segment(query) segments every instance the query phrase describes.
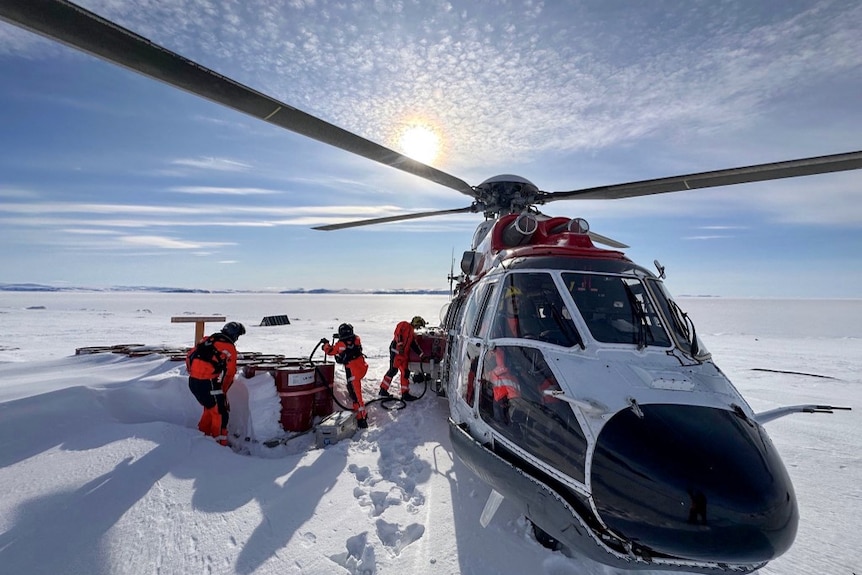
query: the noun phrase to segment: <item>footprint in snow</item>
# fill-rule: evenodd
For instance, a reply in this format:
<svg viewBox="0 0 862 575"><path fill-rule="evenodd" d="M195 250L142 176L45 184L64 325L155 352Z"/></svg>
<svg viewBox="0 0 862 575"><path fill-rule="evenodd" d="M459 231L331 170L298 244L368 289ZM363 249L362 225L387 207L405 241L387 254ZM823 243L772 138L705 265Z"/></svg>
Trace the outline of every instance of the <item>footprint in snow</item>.
<svg viewBox="0 0 862 575"><path fill-rule="evenodd" d="M389 523L379 518L376 523L378 537L384 546L391 550L396 556L400 554L402 550L412 543L418 540L424 535L425 528L422 524L414 523L409 525L402 530L398 524Z"/></svg>
<svg viewBox="0 0 862 575"><path fill-rule="evenodd" d="M375 575L376 571L376 561L374 549L367 541L367 531L347 539L346 544L347 552L331 556L331 560L344 568L352 575Z"/></svg>

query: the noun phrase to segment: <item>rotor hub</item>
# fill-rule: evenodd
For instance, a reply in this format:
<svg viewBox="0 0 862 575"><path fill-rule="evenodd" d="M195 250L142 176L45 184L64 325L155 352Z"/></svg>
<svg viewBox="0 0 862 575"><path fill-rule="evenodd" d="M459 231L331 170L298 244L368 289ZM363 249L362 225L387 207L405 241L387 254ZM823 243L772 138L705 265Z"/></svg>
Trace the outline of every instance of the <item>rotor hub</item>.
<svg viewBox="0 0 862 575"><path fill-rule="evenodd" d="M476 194L477 204L481 204L486 217L495 217L506 214L523 212L535 204L540 192L535 184L523 177L509 174L504 174L489 178L474 188Z"/></svg>

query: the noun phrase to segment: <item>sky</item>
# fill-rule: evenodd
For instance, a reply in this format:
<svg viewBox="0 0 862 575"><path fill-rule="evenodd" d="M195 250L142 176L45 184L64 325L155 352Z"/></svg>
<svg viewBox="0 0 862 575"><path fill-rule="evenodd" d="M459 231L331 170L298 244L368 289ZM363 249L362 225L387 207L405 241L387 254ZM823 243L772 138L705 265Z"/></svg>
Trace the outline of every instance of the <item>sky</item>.
<svg viewBox="0 0 862 575"><path fill-rule="evenodd" d="M157 353L134 358L112 353L74 355L77 347L138 343L150 350L182 348L190 344L193 326L167 322L171 313L218 311L246 323L249 331L236 342L239 350L307 357L339 317L350 317L368 355L369 371L362 388L368 401L389 364L387 350L394 319L417 313L430 320L447 296L327 296L252 294L0 293L0 310L9 329L0 350L0 559L5 573L36 575L114 575L210 573L214 575L452 575L623 575L575 553L570 556L541 547L515 506L506 499L485 529L478 522L491 489L454 455L448 434L447 401L429 392L402 411L386 411L377 403L369 406L370 428L324 449L316 449L313 432L271 449L258 443L286 435L279 429L280 404L270 375L261 371L248 378L241 374L230 390L232 448L220 447L195 429L201 410L187 389L184 365ZM758 571L756 575L850 575L862 566L862 468L860 464L862 329L855 319L862 302L803 301L788 315L779 299L682 298L679 302L697 322L698 332L715 360L756 413L787 405L818 403L853 407L833 414L794 414L764 425L792 480L800 515L796 540L788 551ZM291 315L291 325L264 328L250 322L280 304ZM335 371L337 396L344 402L344 373ZM671 575L667 572L636 571L640 575Z"/></svg>
<svg viewBox="0 0 862 575"><path fill-rule="evenodd" d="M591 2L316 1L88 0L79 4L205 66L304 111L400 152L417 155L428 151L407 146L404 135L419 126L439 151L428 163L475 185L496 174L521 174L546 191L569 190L862 149L862 39L862 5L853 1ZM316 231L311 226L357 219L469 206L469 196L278 128L0 22L0 241L0 282L99 287L143 285L211 289L444 289L482 216L464 214L330 232ZM862 207L858 171L624 200L555 202L541 207L544 214L586 218L594 231L633 246L625 253L647 267L657 258L667 269L669 290L677 294L767 297L862 297Z"/></svg>

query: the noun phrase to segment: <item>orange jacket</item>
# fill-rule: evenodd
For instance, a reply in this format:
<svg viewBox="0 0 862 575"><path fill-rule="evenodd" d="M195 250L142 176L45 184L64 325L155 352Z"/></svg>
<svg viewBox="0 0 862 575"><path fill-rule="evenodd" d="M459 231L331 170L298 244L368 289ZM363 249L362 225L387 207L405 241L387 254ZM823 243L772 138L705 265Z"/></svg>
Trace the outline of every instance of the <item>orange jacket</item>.
<svg viewBox="0 0 862 575"><path fill-rule="evenodd" d="M335 356L336 361L344 365L351 370L355 377L362 378L367 372L367 363L362 352L361 340L359 336L354 336L352 344L338 339L332 346L328 343L324 344L322 349L325 354Z"/></svg>
<svg viewBox="0 0 862 575"><path fill-rule="evenodd" d="M390 350L395 352L398 356L408 356L411 348L418 354L422 354L421 348L415 340L415 331L412 325L406 321L401 321L396 326L393 340L390 346Z"/></svg>
<svg viewBox="0 0 862 575"><path fill-rule="evenodd" d="M520 397L519 384L515 376L511 372L507 366L505 360L505 355L502 348L497 347L494 351L495 355L495 367L489 372L488 379L492 385L493 397L494 401L499 401L505 398L515 398Z"/></svg>
<svg viewBox="0 0 862 575"><path fill-rule="evenodd" d="M220 333L216 333L201 340L201 343L211 339L218 355L221 359L223 367L219 369L213 362L198 358L192 358L197 346L192 348L187 354L186 363L189 377L208 380L217 379L223 372L222 389L225 393L233 383L237 369L237 353L235 345L225 336Z"/></svg>

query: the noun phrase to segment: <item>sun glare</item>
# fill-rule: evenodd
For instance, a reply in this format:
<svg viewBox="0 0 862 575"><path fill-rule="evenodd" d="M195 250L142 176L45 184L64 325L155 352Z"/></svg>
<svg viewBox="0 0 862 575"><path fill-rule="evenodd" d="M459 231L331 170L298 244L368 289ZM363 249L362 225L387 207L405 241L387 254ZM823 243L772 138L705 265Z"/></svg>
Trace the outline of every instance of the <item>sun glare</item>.
<svg viewBox="0 0 862 575"><path fill-rule="evenodd" d="M429 164L435 160L439 152L440 142L438 135L432 129L425 125L412 125L405 130L402 135L400 140L401 148L406 155L418 161Z"/></svg>

